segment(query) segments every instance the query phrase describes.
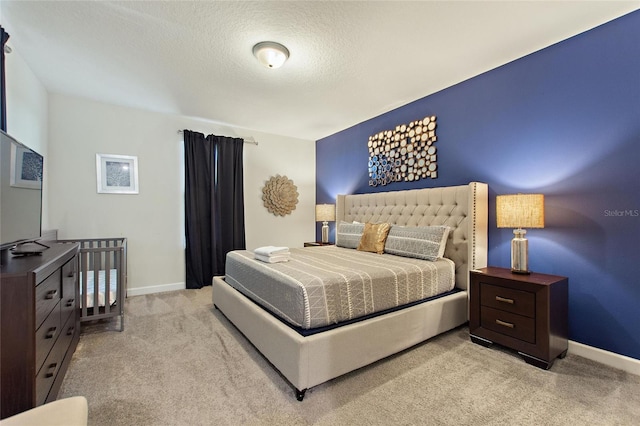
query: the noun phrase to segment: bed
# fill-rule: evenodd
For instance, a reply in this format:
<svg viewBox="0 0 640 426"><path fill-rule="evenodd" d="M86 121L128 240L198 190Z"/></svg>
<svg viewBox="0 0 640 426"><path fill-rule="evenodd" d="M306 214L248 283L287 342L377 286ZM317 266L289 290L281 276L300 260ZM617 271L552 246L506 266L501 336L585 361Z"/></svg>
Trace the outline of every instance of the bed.
<svg viewBox="0 0 640 426"><path fill-rule="evenodd" d="M225 281L225 277L213 277L213 303L271 363L294 386L297 400L302 401L307 389L411 347L432 337L466 323L468 319L468 294L469 270L487 266L487 207L488 189L485 183L472 182L467 185L339 196L336 201L336 223L382 223L410 227L419 227L443 225L450 229L443 256L453 262L454 284L455 290L425 301L412 303L358 320L346 321L345 325L330 327L324 331L306 334L277 315L273 306L264 308ZM308 247L300 250L323 250L325 247ZM333 250L354 250L347 248L327 248Z"/></svg>

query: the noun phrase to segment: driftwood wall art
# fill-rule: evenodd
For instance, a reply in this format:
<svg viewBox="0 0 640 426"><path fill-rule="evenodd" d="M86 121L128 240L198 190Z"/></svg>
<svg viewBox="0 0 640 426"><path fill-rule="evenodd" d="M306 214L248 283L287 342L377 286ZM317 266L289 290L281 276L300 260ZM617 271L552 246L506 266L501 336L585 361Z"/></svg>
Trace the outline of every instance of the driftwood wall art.
<svg viewBox="0 0 640 426"><path fill-rule="evenodd" d="M284 216L291 213L295 209L298 202L298 196L297 187L293 182L285 176L276 175L271 177L265 184L262 190L263 194L262 198L264 205L268 211L276 216Z"/></svg>
<svg viewBox="0 0 640 426"><path fill-rule="evenodd" d="M370 186L386 185L392 182L407 181L415 181L426 178L437 179L437 162L435 142L437 141L436 130L436 116L428 116L423 119L396 126L395 130L388 130L380 132L369 137L368 143L369 159L368 163L369 181Z"/></svg>

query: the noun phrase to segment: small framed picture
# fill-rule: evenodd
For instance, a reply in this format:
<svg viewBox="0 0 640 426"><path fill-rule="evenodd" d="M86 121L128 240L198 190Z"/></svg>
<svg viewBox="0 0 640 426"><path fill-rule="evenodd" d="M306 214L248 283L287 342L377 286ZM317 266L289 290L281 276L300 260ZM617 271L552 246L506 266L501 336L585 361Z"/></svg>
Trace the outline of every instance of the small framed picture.
<svg viewBox="0 0 640 426"><path fill-rule="evenodd" d="M128 194L139 194L138 181L138 165L136 156L115 155L103 154L96 154L97 184L97 193Z"/></svg>
<svg viewBox="0 0 640 426"><path fill-rule="evenodd" d="M11 155L10 186L15 187L31 189L42 189L43 157L32 151L12 142L11 147Z"/></svg>

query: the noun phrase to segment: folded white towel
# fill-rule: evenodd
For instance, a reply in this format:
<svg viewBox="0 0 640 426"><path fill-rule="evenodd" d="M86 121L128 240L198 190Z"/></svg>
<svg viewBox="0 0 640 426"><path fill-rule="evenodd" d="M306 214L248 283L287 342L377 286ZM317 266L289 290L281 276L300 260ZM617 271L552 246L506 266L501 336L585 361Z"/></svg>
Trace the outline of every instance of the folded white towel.
<svg viewBox="0 0 640 426"><path fill-rule="evenodd" d="M290 260L290 254L288 253L280 255L270 256L265 256L255 253L254 252L254 256L256 260L259 260L263 262L269 263L273 263L286 262Z"/></svg>
<svg viewBox="0 0 640 426"><path fill-rule="evenodd" d="M254 250L254 254L260 255L263 256L269 256L287 254L289 253L289 248L287 247L266 246L262 247L261 247Z"/></svg>

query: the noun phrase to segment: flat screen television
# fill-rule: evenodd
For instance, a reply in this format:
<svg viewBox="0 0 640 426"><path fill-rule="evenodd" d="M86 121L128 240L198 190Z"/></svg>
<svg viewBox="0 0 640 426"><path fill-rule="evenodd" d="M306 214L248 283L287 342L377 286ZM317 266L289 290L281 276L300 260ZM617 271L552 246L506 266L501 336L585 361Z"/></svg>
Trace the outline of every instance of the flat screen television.
<svg viewBox="0 0 640 426"><path fill-rule="evenodd" d="M16 140L3 131L0 132L0 250L5 251L23 243L31 242L41 237L42 207L43 157L39 154Z"/></svg>

